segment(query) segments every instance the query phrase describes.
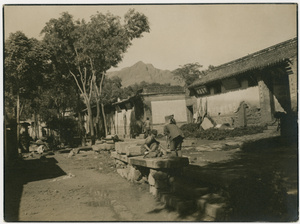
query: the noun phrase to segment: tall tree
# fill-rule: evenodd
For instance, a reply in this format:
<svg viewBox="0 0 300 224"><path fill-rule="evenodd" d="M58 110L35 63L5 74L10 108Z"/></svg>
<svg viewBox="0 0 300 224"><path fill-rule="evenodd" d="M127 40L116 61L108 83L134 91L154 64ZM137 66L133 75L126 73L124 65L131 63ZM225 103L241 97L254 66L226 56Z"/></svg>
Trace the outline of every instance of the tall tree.
<svg viewBox="0 0 300 224"><path fill-rule="evenodd" d="M43 84L43 74L48 68L48 55L43 45L37 40L33 38L30 39L23 33L19 31L11 34L5 42L5 91L7 97L11 96L11 99L7 99L10 105L6 104L5 111L9 113L9 106L16 105L16 112L15 117L17 125L17 141L19 141L20 127L20 117L25 106L32 102L37 97L39 89Z"/></svg>
<svg viewBox="0 0 300 224"><path fill-rule="evenodd" d="M91 17L89 23L83 20L74 22L72 16L67 13L63 13L59 19L51 19L42 31L45 35L44 40L49 46L53 54L52 60L62 69L68 69L68 73L72 75L80 92L87 109L89 119L90 129L93 144L95 139L94 126L91 104L92 100L93 90L96 92L97 112L98 119L100 115L100 109L102 89L105 75L107 70L119 63L122 59L123 55L131 44L133 39L141 37L143 32L149 32L149 24L146 16L130 9L125 16L124 24L121 23L120 18L109 13L105 14L98 13Z"/></svg>

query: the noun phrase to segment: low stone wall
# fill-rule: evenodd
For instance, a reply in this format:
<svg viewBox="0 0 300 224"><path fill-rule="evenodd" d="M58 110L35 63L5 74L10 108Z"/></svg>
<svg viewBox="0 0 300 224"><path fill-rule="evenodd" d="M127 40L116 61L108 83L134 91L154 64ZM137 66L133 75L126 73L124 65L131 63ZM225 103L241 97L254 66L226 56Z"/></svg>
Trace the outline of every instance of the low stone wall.
<svg viewBox="0 0 300 224"><path fill-rule="evenodd" d="M237 116L241 116L240 114L236 113L228 113L230 114L225 114L217 116L211 116L211 117L216 124L223 124L227 123L228 124L232 127L239 127L243 125L239 123L239 120L243 119ZM250 107L245 109L245 122L247 126L260 125L261 123L261 113L259 108L255 107Z"/></svg>

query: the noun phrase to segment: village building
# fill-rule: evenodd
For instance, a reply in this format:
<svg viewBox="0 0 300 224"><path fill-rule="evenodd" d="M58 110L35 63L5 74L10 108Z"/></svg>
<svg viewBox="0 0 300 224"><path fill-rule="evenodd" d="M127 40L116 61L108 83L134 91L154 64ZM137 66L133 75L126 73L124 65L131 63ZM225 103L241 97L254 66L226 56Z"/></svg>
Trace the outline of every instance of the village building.
<svg viewBox="0 0 300 224"><path fill-rule="evenodd" d="M282 114L287 115L294 125L296 125L297 113L297 38L294 38L243 57L216 67L205 76L195 82L188 87L192 96L196 97L196 102L193 106L194 113L201 117L208 115L214 124L227 124L233 127L237 127L253 125L270 124L276 120L278 114Z"/></svg>
<svg viewBox="0 0 300 224"><path fill-rule="evenodd" d="M107 124L111 134L116 134L120 136L131 137L135 137L143 133L143 122L149 117L153 129L157 129L158 133L162 134L165 123L165 116L174 115L175 118L178 125L184 124L191 121L192 117L192 112L186 107L186 96L184 87L180 86L169 86L165 87L155 86L150 86L142 89L137 92L136 95L125 100L120 100L117 102L113 103L115 110L106 115Z"/></svg>

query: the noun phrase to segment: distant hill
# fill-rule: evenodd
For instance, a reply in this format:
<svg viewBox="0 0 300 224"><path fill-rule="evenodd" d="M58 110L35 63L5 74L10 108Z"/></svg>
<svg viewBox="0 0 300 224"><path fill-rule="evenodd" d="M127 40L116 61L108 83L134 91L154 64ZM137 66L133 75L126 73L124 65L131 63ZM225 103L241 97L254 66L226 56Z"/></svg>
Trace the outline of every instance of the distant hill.
<svg viewBox="0 0 300 224"><path fill-rule="evenodd" d="M150 83L159 83L164 84L169 83L172 85L179 85L183 86L185 84L182 82L177 81L179 80L174 79L174 74L170 73L172 72L168 70L163 70L155 68L152 64L146 64L140 61L133 65L134 66L124 68L119 71L109 72L107 74L109 78L116 76L120 77L122 81L122 86L125 87L132 85L136 83L138 84L142 82L143 81Z"/></svg>

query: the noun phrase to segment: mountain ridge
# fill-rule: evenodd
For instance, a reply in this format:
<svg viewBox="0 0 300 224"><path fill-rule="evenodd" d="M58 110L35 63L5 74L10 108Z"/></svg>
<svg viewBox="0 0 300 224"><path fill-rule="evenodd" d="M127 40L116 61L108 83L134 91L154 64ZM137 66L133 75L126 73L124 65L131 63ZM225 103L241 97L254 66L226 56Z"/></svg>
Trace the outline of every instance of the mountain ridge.
<svg viewBox="0 0 300 224"><path fill-rule="evenodd" d="M118 71L108 72L107 74L109 78L116 76L120 78L121 78L123 87L127 87L136 83L138 84L144 81L148 83L157 83L166 84L170 83L170 85L178 85L183 86L183 83L178 80L174 78L174 74L171 71L167 70L163 70L155 68L152 64L141 62L143 61L138 61L133 65L129 67L124 68Z"/></svg>

